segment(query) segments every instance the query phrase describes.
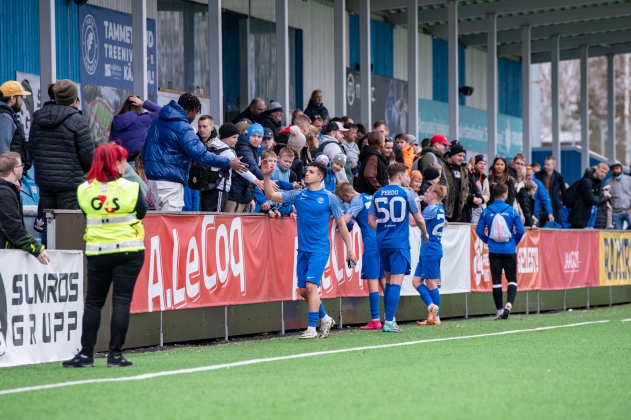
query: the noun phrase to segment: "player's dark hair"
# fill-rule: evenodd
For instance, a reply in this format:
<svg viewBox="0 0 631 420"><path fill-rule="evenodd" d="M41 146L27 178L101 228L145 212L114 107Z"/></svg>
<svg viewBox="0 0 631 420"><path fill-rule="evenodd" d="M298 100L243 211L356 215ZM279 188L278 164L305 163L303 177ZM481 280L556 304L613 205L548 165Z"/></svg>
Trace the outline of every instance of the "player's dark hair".
<svg viewBox="0 0 631 420"><path fill-rule="evenodd" d="M316 168L322 176L324 179L327 175L328 171L327 172L327 167L324 163L320 162L312 161L314 162L309 163L308 166Z"/></svg>
<svg viewBox="0 0 631 420"><path fill-rule="evenodd" d="M398 163L394 163L388 166L388 175L389 179L391 179L395 178L398 174L403 173L407 173L408 169L407 168L404 164Z"/></svg>
<svg viewBox="0 0 631 420"><path fill-rule="evenodd" d="M501 198L502 196L508 192L508 187L506 184L498 183L493 187L493 193L496 200Z"/></svg>
<svg viewBox="0 0 631 420"><path fill-rule="evenodd" d="M187 93L182 94L178 100L178 104L186 111L193 111L197 114L201 113L201 109L202 107L201 103L197 97L190 92L185 92Z"/></svg>

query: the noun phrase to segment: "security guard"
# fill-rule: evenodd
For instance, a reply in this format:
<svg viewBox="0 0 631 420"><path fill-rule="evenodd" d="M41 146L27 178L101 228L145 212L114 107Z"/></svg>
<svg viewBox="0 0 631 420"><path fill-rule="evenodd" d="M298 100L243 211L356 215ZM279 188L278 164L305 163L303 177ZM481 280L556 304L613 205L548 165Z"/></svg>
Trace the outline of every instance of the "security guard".
<svg viewBox="0 0 631 420"><path fill-rule="evenodd" d="M92 167L88 175L88 181L79 186L77 192L79 205L86 216L87 224L85 235L88 270L88 286L83 317L82 346L80 351L73 359L63 362L63 367L94 367L93 353L101 320L101 311L106 299L111 284L113 284L111 327L111 336L107 363L108 367L127 367L133 364L122 356L122 351L129 323L130 306L136 281L144 262L144 230L141 220L147 212L147 205L140 190L140 184L123 179L128 154L124 148L114 144L107 144L98 147L95 152Z"/></svg>

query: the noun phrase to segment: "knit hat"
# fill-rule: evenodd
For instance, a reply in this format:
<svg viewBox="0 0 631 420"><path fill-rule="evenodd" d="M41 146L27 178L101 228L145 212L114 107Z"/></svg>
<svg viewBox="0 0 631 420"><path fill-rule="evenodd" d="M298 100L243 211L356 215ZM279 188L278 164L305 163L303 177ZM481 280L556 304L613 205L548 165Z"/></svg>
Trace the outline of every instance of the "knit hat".
<svg viewBox="0 0 631 420"><path fill-rule="evenodd" d="M451 146L451 143L448 142L446 138L443 134L436 134L431 138L430 143L438 143L443 144L447 146Z"/></svg>
<svg viewBox="0 0 631 420"><path fill-rule="evenodd" d="M240 133L239 129L234 124L227 122L222 125L219 129L219 136L222 140L230 137L235 135L239 135Z"/></svg>
<svg viewBox="0 0 631 420"><path fill-rule="evenodd" d="M248 127L247 134L248 139L254 134L259 134L262 138L264 133L263 127L259 123L254 123Z"/></svg>
<svg viewBox="0 0 631 420"><path fill-rule="evenodd" d="M423 180L423 177L420 171L416 170L412 171L411 172L410 177L412 182L419 179Z"/></svg>
<svg viewBox="0 0 631 420"><path fill-rule="evenodd" d="M280 103L271 101L273 102L271 102L269 103L266 111L269 113L271 113L279 111L284 112L282 107Z"/></svg>
<svg viewBox="0 0 631 420"><path fill-rule="evenodd" d="M346 163L346 156L342 153L338 153L340 154L335 155L332 161L331 160L331 164L336 163L342 165L340 166L344 166Z"/></svg>
<svg viewBox="0 0 631 420"><path fill-rule="evenodd" d="M456 145L451 146L449 153L450 156L453 156L460 153L466 153L466 149L460 143L454 144Z"/></svg>
<svg viewBox="0 0 631 420"><path fill-rule="evenodd" d="M407 135L409 140L409 144L412 145L418 145L418 140L414 135L408 134Z"/></svg>
<svg viewBox="0 0 631 420"><path fill-rule="evenodd" d="M73 81L66 79L64 79L57 82L53 87L53 91L55 98L55 103L63 105L73 105L76 101L78 97L78 91L77 87Z"/></svg>
<svg viewBox="0 0 631 420"><path fill-rule="evenodd" d="M480 161L487 162L488 162L486 156L482 154L479 154L475 156L475 164L479 163Z"/></svg>
<svg viewBox="0 0 631 420"><path fill-rule="evenodd" d="M423 178L429 181L439 178L440 175L438 170L432 166L428 166L423 173Z"/></svg>
<svg viewBox="0 0 631 420"><path fill-rule="evenodd" d="M321 154L316 157L314 161L316 162L320 162L328 166L329 162L329 159L327 155L323 154Z"/></svg>
<svg viewBox="0 0 631 420"><path fill-rule="evenodd" d="M300 130L300 127L294 125L290 127L290 136L287 142L287 146L294 151L298 153L303 149L306 143L306 139Z"/></svg>

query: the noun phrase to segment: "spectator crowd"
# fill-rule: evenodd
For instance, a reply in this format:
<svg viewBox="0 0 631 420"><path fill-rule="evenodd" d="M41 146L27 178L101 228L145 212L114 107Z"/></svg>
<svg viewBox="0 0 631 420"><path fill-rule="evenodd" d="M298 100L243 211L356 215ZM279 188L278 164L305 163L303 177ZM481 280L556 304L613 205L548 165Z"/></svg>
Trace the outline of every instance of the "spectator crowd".
<svg viewBox="0 0 631 420"><path fill-rule="evenodd" d="M388 167L397 162L408 168L405 187L413 192L420 206L426 205L421 199L430 186L440 184L447 190L442 201L447 221L477 224L483 209L495 202L492 192L499 183L508 187L506 203L513 206L527 227L622 229L631 229L631 177L624 174L622 164L617 161L587 169L580 180L569 187L556 167L556 159L549 155L542 166L528 162L521 152L509 159L502 156L488 157L480 153L468 159L465 145L440 133L421 140L408 133L390 133L387 122L380 120L366 126L347 116L332 117L324 104L321 90L314 91L304 111L293 110L288 126L282 123L285 110L281 103L256 98L231 122L218 126L211 115L200 115L195 127L191 124L201 112L201 103L195 95L186 93L162 107L136 96L129 96L111 122L108 138L92 139L86 118L82 115L77 87L71 80L61 80L48 88L49 100L33 116L28 142L20 116L23 96L29 95L16 80L0 85L0 155L14 153L3 160L2 175L6 193L15 199L9 183L21 188L12 164L19 161L24 173L33 165L35 182L40 189L39 222L43 246L47 243L43 209L79 209L75 192L91 167L94 150L99 144L114 142L125 148L129 156L124 177L140 184L150 210L174 212L197 211L240 213L264 213L272 217L297 216L294 206L268 200L265 195L261 162L264 158L273 168L271 175L275 191L303 189L306 167L313 161L325 163L328 172L322 186L333 193L338 184L349 182L358 193L373 194L388 183ZM33 242L17 228L5 233L7 247L32 246ZM36 246L33 253L42 253Z"/></svg>

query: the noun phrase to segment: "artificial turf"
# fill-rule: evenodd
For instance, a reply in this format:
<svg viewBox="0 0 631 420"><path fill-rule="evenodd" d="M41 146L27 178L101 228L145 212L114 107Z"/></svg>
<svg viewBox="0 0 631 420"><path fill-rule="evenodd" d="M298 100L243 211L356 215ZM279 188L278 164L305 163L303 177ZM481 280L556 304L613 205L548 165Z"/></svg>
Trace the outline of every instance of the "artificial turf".
<svg viewBox="0 0 631 420"><path fill-rule="evenodd" d="M402 326L404 334L389 334L348 329L336 331L326 340L302 341L296 336L245 341L128 355L135 365L129 369L107 369L105 359L97 359L95 369L61 369L60 362L0 369L0 390L87 379L119 377L304 353L440 338L458 337L603 320L611 322L539 331L425 343L403 346L324 355L135 381L90 384L0 396L0 419L89 418L101 419L122 418L144 419L199 418L427 418L431 419L480 418L532 419L629 418L631 403L628 393L631 382L631 322L620 322L631 317L631 305L540 315L513 315L506 321L495 321L489 317L448 321L437 327Z"/></svg>

